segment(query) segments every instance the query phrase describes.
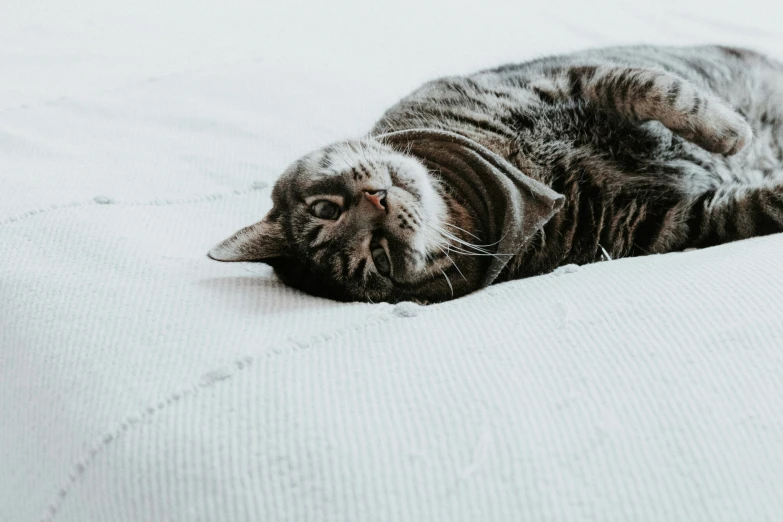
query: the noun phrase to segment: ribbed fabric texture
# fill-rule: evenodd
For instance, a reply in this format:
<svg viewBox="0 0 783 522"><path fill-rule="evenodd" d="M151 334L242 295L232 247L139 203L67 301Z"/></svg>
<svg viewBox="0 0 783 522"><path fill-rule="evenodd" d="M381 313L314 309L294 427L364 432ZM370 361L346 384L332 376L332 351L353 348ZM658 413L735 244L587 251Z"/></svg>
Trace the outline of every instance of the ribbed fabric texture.
<svg viewBox="0 0 783 522"><path fill-rule="evenodd" d="M696 252L568 267L548 276L496 286L455 302L435 306L343 304L308 297L278 284L264 265L212 263L205 254L219 239L265 215L274 179L286 165L315 146L365 132L391 102L431 78L583 47L638 42L678 44L714 41L751 46L780 57L782 6L752 2L726 6L705 2L634 4L452 2L448 10L422 2L347 2L303 6L246 0L213 6L183 1L13 3L0 17L0 249L0 522L278 521L783 520L783 275L783 237L773 236Z"/></svg>

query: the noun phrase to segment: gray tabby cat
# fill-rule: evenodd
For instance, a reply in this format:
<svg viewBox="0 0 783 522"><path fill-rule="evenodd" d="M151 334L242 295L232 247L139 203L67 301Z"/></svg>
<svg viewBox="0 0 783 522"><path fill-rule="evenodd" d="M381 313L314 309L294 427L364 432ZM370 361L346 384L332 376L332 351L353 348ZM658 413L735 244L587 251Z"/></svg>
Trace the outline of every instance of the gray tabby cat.
<svg viewBox="0 0 783 522"><path fill-rule="evenodd" d="M210 251L210 257L223 261L260 261L270 264L285 283L319 296L342 300L437 302L459 297L489 284L548 272L563 264L600 261L603 251L616 258L702 247L783 231L783 65L752 51L722 47L667 48L631 47L589 51L429 82L388 110L367 137L333 144L303 157L288 168L272 190L273 208L260 222L241 230Z"/></svg>

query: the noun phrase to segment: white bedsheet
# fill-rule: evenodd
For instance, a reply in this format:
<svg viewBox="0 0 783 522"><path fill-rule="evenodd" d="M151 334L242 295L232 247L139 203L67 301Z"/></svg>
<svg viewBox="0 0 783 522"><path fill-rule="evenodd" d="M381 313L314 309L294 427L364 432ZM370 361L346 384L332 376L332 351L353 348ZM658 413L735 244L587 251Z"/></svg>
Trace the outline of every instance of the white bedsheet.
<svg viewBox="0 0 783 522"><path fill-rule="evenodd" d="M438 306L342 304L309 297L280 285L264 265L212 263L204 255L214 243L268 211L270 185L286 165L311 148L366 131L386 107L427 79L586 47L631 43L687 44L717 42L750 46L783 59L782 4L751 1L722 6L704 2L514 2L219 2L117 1L21 3L0 7L0 497L1 522L492 520L783 520L783 274L783 235L761 238L701 251L603 263L493 287L463 299Z"/></svg>

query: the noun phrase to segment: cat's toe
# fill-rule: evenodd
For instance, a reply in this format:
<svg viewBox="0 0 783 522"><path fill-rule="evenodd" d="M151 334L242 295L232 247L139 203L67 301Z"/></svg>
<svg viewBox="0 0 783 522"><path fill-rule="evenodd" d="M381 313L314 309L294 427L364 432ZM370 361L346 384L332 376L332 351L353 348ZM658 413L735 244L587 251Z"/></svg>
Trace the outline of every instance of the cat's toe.
<svg viewBox="0 0 783 522"><path fill-rule="evenodd" d="M723 137L721 141L722 154L729 156L739 153L749 145L752 140L753 136L752 128L744 120L739 127L729 129L728 136Z"/></svg>
<svg viewBox="0 0 783 522"><path fill-rule="evenodd" d="M711 122L704 122L710 127L712 132L707 134L708 138L705 148L713 152L729 156L739 153L752 142L753 134L752 129L745 119L733 110L728 107L721 107Z"/></svg>

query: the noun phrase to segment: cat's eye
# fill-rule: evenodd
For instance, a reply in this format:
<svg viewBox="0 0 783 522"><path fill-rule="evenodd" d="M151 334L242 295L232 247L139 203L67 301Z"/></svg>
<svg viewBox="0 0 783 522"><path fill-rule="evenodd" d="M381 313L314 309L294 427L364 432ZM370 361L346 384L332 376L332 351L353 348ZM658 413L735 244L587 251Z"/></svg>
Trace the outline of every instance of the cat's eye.
<svg viewBox="0 0 783 522"><path fill-rule="evenodd" d="M318 200L311 205L311 212L318 218L330 220L335 220L340 216L341 212L340 206L333 202L326 200Z"/></svg>
<svg viewBox="0 0 783 522"><path fill-rule="evenodd" d="M382 246L375 246L371 253L373 261L378 272L384 275L389 275L391 268L391 264L389 258Z"/></svg>

